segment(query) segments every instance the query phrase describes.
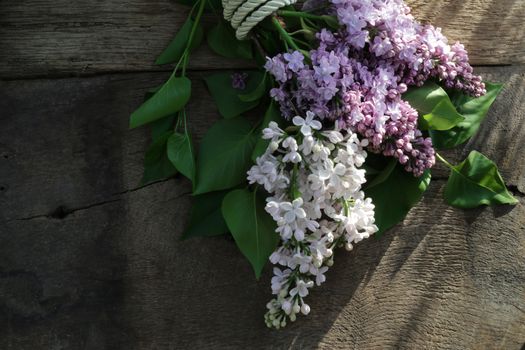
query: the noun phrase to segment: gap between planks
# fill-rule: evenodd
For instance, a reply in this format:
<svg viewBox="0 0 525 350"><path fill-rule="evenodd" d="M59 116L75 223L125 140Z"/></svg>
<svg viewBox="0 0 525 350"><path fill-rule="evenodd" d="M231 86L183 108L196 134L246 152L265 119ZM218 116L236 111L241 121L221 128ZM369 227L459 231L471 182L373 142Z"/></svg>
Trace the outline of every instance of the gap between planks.
<svg viewBox="0 0 525 350"><path fill-rule="evenodd" d="M156 73L165 73L167 74L173 72L173 69L169 69L150 70L146 69L142 70L122 70L106 71L84 72L79 72L75 73L67 72L63 74L53 74L49 75L45 74L40 74L24 76L8 76L0 77L0 81L20 81L43 80L55 80L75 78L87 78L98 77L108 75L122 75ZM212 72L238 70L251 70L258 69L258 66L244 66L225 68L218 68L214 67L208 68L197 68L187 69L188 73ZM472 65L473 69L480 68L492 68L515 67L525 66L525 64L485 64L481 65Z"/></svg>

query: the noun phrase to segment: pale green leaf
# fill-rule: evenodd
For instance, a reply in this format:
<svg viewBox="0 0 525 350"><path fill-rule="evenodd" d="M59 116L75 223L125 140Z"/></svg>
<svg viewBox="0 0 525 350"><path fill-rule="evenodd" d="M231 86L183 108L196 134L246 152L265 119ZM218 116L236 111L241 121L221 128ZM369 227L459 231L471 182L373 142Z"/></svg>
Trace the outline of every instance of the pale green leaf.
<svg viewBox="0 0 525 350"><path fill-rule="evenodd" d="M179 30L174 38L168 46L156 60L155 64L160 65L171 63L175 63L179 61L183 54L186 49L192 28L195 22L190 18L188 18ZM192 41L190 49L193 49L199 46L202 41L204 35L202 27L199 22L196 28Z"/></svg>
<svg viewBox="0 0 525 350"><path fill-rule="evenodd" d="M275 231L276 225L270 215L264 210L265 202L263 198L258 196L256 192L239 189L231 192L227 194L223 201L222 210L224 218L231 233L234 238L237 245L243 254L250 262L254 270L256 277L259 278L264 267L268 261L268 259L277 246L279 240L279 236Z"/></svg>
<svg viewBox="0 0 525 350"><path fill-rule="evenodd" d="M230 58L235 58L252 59L252 46L251 41L247 40L240 41L236 39L234 30L229 23L220 19L216 26L212 27L207 34L207 42L211 49L216 53L222 56Z"/></svg>
<svg viewBox="0 0 525 350"><path fill-rule="evenodd" d="M227 189L238 185L246 181L246 173L251 165L251 161L250 157L256 142L256 136L248 122L242 118L234 118L236 119L221 120L214 124L205 136L201 143L197 163L197 168L195 190L195 194L200 194L208 192Z"/></svg>
<svg viewBox="0 0 525 350"><path fill-rule="evenodd" d="M177 171L173 165L172 165L167 156L166 147L167 141L171 134L171 132L167 132L155 139L146 152L144 160L144 174L141 183L144 184L154 181L161 180L175 175Z"/></svg>
<svg viewBox="0 0 525 350"><path fill-rule="evenodd" d="M167 154L169 159L177 170L193 182L195 175L195 161L192 141L189 133L182 134L177 132L172 134L168 140L167 145Z"/></svg>
<svg viewBox="0 0 525 350"><path fill-rule="evenodd" d="M420 201L430 182L431 178L430 172L426 171L423 176L418 178L413 176L413 174L405 171L402 165L398 164L389 173L388 177L373 187L364 189L367 197L371 197L375 206L375 222L379 229L377 234L381 234L385 231L403 220L411 208Z"/></svg>
<svg viewBox="0 0 525 350"><path fill-rule="evenodd" d="M457 110L465 119L449 130L443 131L430 131L434 147L441 149L452 148L461 144L467 141L476 133L487 114L489 109L501 91L503 85L497 84L486 83L487 95L476 98L457 92L451 95L452 102L456 106Z"/></svg>
<svg viewBox="0 0 525 350"><path fill-rule="evenodd" d="M233 71L215 73L205 78L209 90L216 104L220 114L225 118L233 118L257 106L259 102L258 100L246 102L242 101L239 97L240 94L246 94L254 91L257 87L263 76L262 72L256 71L245 72L248 74L246 87L244 90L232 88L232 77Z"/></svg>
<svg viewBox="0 0 525 350"><path fill-rule="evenodd" d="M191 94L191 81L185 77L172 77L150 98L141 105L136 111L131 114L130 123L130 128L134 128L152 122L161 118L169 116L182 109L186 104L190 98Z"/></svg>
<svg viewBox="0 0 525 350"><path fill-rule="evenodd" d="M188 226L182 237L184 239L192 237L204 237L220 235L228 232L228 228L223 218L222 211L222 202L228 191L219 191L196 196L193 197L193 204Z"/></svg>
<svg viewBox="0 0 525 350"><path fill-rule="evenodd" d="M518 202L510 193L507 189L503 180L496 166L493 162L477 151L472 151L464 161L451 169L451 173L444 192L445 200L452 206L463 208L474 208L482 205L501 204L517 204Z"/></svg>

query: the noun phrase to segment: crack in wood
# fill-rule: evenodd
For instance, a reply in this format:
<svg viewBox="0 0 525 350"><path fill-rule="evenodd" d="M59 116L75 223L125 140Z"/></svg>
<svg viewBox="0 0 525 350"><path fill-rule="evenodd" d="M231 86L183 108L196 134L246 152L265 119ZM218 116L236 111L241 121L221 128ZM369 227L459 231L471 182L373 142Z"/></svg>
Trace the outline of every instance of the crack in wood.
<svg viewBox="0 0 525 350"><path fill-rule="evenodd" d="M123 199L121 198L114 199L103 201L80 207L70 209L62 205L58 207L50 213L46 214L39 214L15 219L7 220L6 223L17 221L27 221L31 220L44 218L49 219L54 219L61 220L74 213L79 211L91 209L100 206L120 201ZM112 194L109 196L123 196L149 187L155 185L167 182L172 179L170 178L149 183L143 186ZM187 191L180 194L172 199L176 199L192 194L192 191Z"/></svg>
<svg viewBox="0 0 525 350"><path fill-rule="evenodd" d="M48 214L39 214L26 217L8 220L5 222L20 221L26 221L30 220L43 218L52 219L56 219L61 220L74 213L80 211L89 209L107 204L113 203L121 200L121 197L116 199L110 200L100 202L85 206L71 209L69 209L64 206L60 206L52 212Z"/></svg>

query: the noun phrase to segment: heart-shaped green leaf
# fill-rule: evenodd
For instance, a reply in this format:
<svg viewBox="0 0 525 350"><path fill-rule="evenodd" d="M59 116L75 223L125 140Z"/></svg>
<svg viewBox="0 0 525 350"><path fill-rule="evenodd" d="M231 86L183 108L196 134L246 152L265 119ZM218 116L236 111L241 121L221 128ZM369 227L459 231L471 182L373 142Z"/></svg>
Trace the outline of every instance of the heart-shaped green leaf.
<svg viewBox="0 0 525 350"><path fill-rule="evenodd" d="M222 202L228 191L218 191L196 196L193 197L193 205L188 226L182 237L184 239L194 237L205 237L220 235L228 232L228 228L224 220L222 213Z"/></svg>
<svg viewBox="0 0 525 350"><path fill-rule="evenodd" d="M192 28L195 22L189 17L182 26L168 46L156 60L155 64L160 65L171 63L175 63L179 61L183 54L186 49ZM202 27L199 22L196 28L192 41L190 49L193 49L199 46L202 41L204 34Z"/></svg>
<svg viewBox="0 0 525 350"><path fill-rule="evenodd" d="M222 190L234 187L246 181L246 173L250 166L251 162L250 158L256 141L256 136L248 122L241 118L226 120L221 120L214 124L205 136L201 142L197 164L197 169L195 189L195 194L200 194L208 192Z"/></svg>
<svg viewBox="0 0 525 350"><path fill-rule="evenodd" d="M426 124L424 129L437 130L447 130L452 128L465 119L463 116L458 113L448 97L438 103L434 108L431 113L423 115L423 119L425 120Z"/></svg>
<svg viewBox="0 0 525 350"><path fill-rule="evenodd" d="M432 130L446 130L452 128L464 119L456 110L445 90L433 82L426 82L423 86L410 88L402 97L405 101L409 102L411 106L417 110L420 116L419 121L419 128L423 130L431 129Z"/></svg>
<svg viewBox="0 0 525 350"><path fill-rule="evenodd" d="M222 209L223 215L229 229L233 236L238 247L251 264L255 272L256 278L259 278L264 267L267 262L269 257L276 248L279 240L278 234L275 231L276 225L271 216L264 211L265 201L254 192L240 189L241 190L235 190L227 194L223 201Z"/></svg>
<svg viewBox="0 0 525 350"><path fill-rule="evenodd" d="M495 164L482 154L476 151L472 151L467 158L461 163L451 168L451 173L445 189L444 196L447 203L453 206L461 208L474 208L482 205L501 204L517 204L518 202L508 191L502 178Z"/></svg>
<svg viewBox="0 0 525 350"><path fill-rule="evenodd" d="M151 123L151 135L153 140L155 140L162 136L167 132L173 130L176 115L171 115L164 118L155 121Z"/></svg>
<svg viewBox="0 0 525 350"><path fill-rule="evenodd" d="M392 172L396 167L398 163L397 159L392 157L384 169L376 174L371 181L367 181L365 185L367 189L369 189L378 185L382 183L387 180L390 176ZM370 175L368 170L367 172L367 176Z"/></svg>
<svg viewBox="0 0 525 350"><path fill-rule="evenodd" d="M265 73L262 79L259 84L258 84L254 90L246 94L241 94L238 96L241 101L246 102L250 102L257 101L263 97L267 91L266 87L267 85L267 74Z"/></svg>
<svg viewBox="0 0 525 350"><path fill-rule="evenodd" d="M452 102L456 107L458 111L465 119L449 130L443 131L436 131L432 130L430 133L434 146L439 149L453 148L467 141L476 133L487 114L489 109L502 89L502 85L496 84L486 83L487 94L483 96L476 98L466 95L458 91L451 95Z"/></svg>
<svg viewBox="0 0 525 350"><path fill-rule="evenodd" d="M167 157L166 147L167 141L171 135L171 132L167 132L155 139L146 152L144 162L144 174L141 183L143 184L167 178L174 175L178 172Z"/></svg>
<svg viewBox="0 0 525 350"><path fill-rule="evenodd" d="M234 31L230 24L223 20L221 20L207 32L207 42L211 49L216 53L222 56L230 58L235 58L252 59L252 47L251 41L247 40L241 41L236 39Z"/></svg>
<svg viewBox="0 0 525 350"><path fill-rule="evenodd" d="M205 78L209 90L218 108L220 114L225 118L233 118L257 106L259 102L258 100L246 102L242 101L239 97L240 94L245 94L250 93L256 89L263 76L262 72L256 71L245 72L248 74L246 80L246 87L244 90L232 88L232 71L228 71L214 74Z"/></svg>
<svg viewBox="0 0 525 350"><path fill-rule="evenodd" d="M141 105L136 111L131 114L130 123L130 128L135 128L173 114L183 108L191 97L191 81L185 77L172 77L150 98Z"/></svg>
<svg viewBox="0 0 525 350"><path fill-rule="evenodd" d="M195 162L193 146L191 138L188 132L184 134L178 133L173 133L167 141L167 154L169 159L177 170L193 182L195 175Z"/></svg>
<svg viewBox="0 0 525 350"><path fill-rule="evenodd" d="M422 115L428 114L432 112L436 105L444 99L448 98L447 92L434 82L428 81L423 86L419 87L410 87L407 92L402 95L402 99L410 103L411 106L415 109Z"/></svg>
<svg viewBox="0 0 525 350"><path fill-rule="evenodd" d="M151 130L152 140L154 141L156 140L167 132L173 129L174 122L177 115L171 115L166 117L162 118L151 123ZM145 94L144 101L146 101L154 95L162 86L162 85L155 88L151 89Z"/></svg>
<svg viewBox="0 0 525 350"><path fill-rule="evenodd" d="M421 197L428 187L431 179L430 171L426 171L423 176L418 178L407 172L403 168L399 163L392 170L388 169L389 176L371 188L364 188L366 195L372 199L375 206L375 222L379 229L377 234L379 235L403 220L411 208L420 201Z"/></svg>

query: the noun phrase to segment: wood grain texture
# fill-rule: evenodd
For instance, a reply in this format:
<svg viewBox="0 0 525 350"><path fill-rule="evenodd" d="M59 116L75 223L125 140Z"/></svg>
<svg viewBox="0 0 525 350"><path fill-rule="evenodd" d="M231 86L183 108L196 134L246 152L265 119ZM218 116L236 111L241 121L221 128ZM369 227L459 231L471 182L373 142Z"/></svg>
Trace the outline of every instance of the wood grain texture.
<svg viewBox="0 0 525 350"><path fill-rule="evenodd" d="M0 349L14 349L312 349L481 349L486 348L519 349L525 340L525 197L516 191L524 189L525 155L519 148L525 143L524 120L525 72L524 66L480 68L483 77L507 84L479 133L465 148L446 155L456 161L474 147L495 160L520 200L520 205L463 211L450 208L442 203L443 170L435 169L436 180L422 201L399 226L379 239L363 241L352 254L340 251L326 284L311 293L312 314L281 332L266 330L262 319L266 301L271 297L269 288L270 270L258 281L232 241L224 237L180 242L179 238L186 222L191 202L189 182L179 178L137 188L142 169L142 156L149 137L146 129L127 131L128 115L140 102L145 91L165 79L167 73L111 74L87 78L47 79L1 82L0 91L0 219ZM208 72L193 73L197 99L189 107L192 130L198 140L218 116L200 79Z"/></svg>
<svg viewBox="0 0 525 350"><path fill-rule="evenodd" d="M463 211L444 206L441 195L447 170L439 165L433 170L434 181L421 203L411 211L405 221L379 239L370 239L359 244L353 253L339 252L326 284L314 290L310 298L312 313L279 333L265 328L262 317L269 294L270 269L256 282L250 267L228 236L179 242L191 205L190 184L180 177L138 188L142 170L142 159L149 140L147 129L128 131L128 116L140 103L146 90L168 78L167 68L151 65L178 29L188 12L171 0L66 1L24 0L0 2L0 77L15 81L0 81L0 305L0 349L16 350L67 349L374 349L520 349L525 342L525 152L525 66L477 68L486 79L506 84L478 134L463 147L442 154L457 163L475 148L494 160L521 203L514 207L497 207ZM407 0L417 17L442 27L451 40L462 39L476 64L525 63L525 3L520 0ZM195 100L189 104L190 126L197 141L219 116L201 79L214 69L249 67L251 63L218 58L203 47L192 58ZM93 75L89 77L40 79L69 76Z"/></svg>
<svg viewBox="0 0 525 350"><path fill-rule="evenodd" d="M5 82L0 85L0 108L2 115L3 126L0 130L0 216L7 220L50 214L59 207L69 210L115 199L119 194L137 188L143 169L141 162L149 140L147 128L128 131L128 115L140 104L146 91L166 79L168 73L142 73L138 74L116 74L85 78L17 81ZM485 78L505 83L505 89L498 98L477 135L463 147L443 154L453 162L461 160L473 149L479 150L497 163L508 184L525 193L525 155L521 148L525 141L525 115L523 105L525 98L525 67L495 67L478 69ZM213 122L219 118L216 108L201 79L211 72L201 72L190 75L194 82L194 96L200 96L189 103L190 128L198 141ZM447 176L445 167L437 166L433 175L440 178ZM36 96L30 100L26 96Z"/></svg>
<svg viewBox="0 0 525 350"><path fill-rule="evenodd" d="M168 181L120 196L118 201L75 212L63 219L45 218L9 222L2 227L0 255L4 270L0 278L0 303L4 309L0 321L0 346L4 349L246 349L423 349L481 349L486 348L519 349L525 339L525 263L523 256L525 245L525 200L513 208L480 209L466 212L445 207L440 198L443 182L435 182L421 203L410 214L403 225L379 239L370 239L359 244L354 252L337 251L335 267L328 273L328 282L308 296L313 312L280 332L266 329L263 322L264 305L271 296L269 288L270 270L257 283L249 265L231 241L223 237L178 241L187 216L190 200L188 183Z"/></svg>
<svg viewBox="0 0 525 350"><path fill-rule="evenodd" d="M152 65L155 59L170 41L187 16L187 9L170 0L119 0L115 1L45 0L0 1L0 77L7 78L89 74L120 71L147 71L165 69ZM525 4L520 0L437 0L431 1L409 0L417 19L429 21L441 27L451 41L461 40L469 50L472 62L479 65L525 63ZM203 47L192 57L191 66L195 69L210 69L251 65L249 63L216 57Z"/></svg>
<svg viewBox="0 0 525 350"><path fill-rule="evenodd" d="M474 64L508 64L525 62L525 27L522 23L525 19L525 3L521 0L468 0L464 1L450 0L435 0L431 1L405 0L418 20L443 28L443 32L451 42L460 41L465 45Z"/></svg>
<svg viewBox="0 0 525 350"><path fill-rule="evenodd" d="M0 77L16 78L20 77L77 75L107 72L154 71L169 70L170 66L154 66L154 61L170 42L187 17L189 9L170 0L153 0L149 1L135 0L102 1L60 0L56 1L38 0L25 0L21 1L1 1L0 9ZM249 62L218 57L212 53L205 44L192 55L190 66L195 69L213 69L253 65Z"/></svg>

